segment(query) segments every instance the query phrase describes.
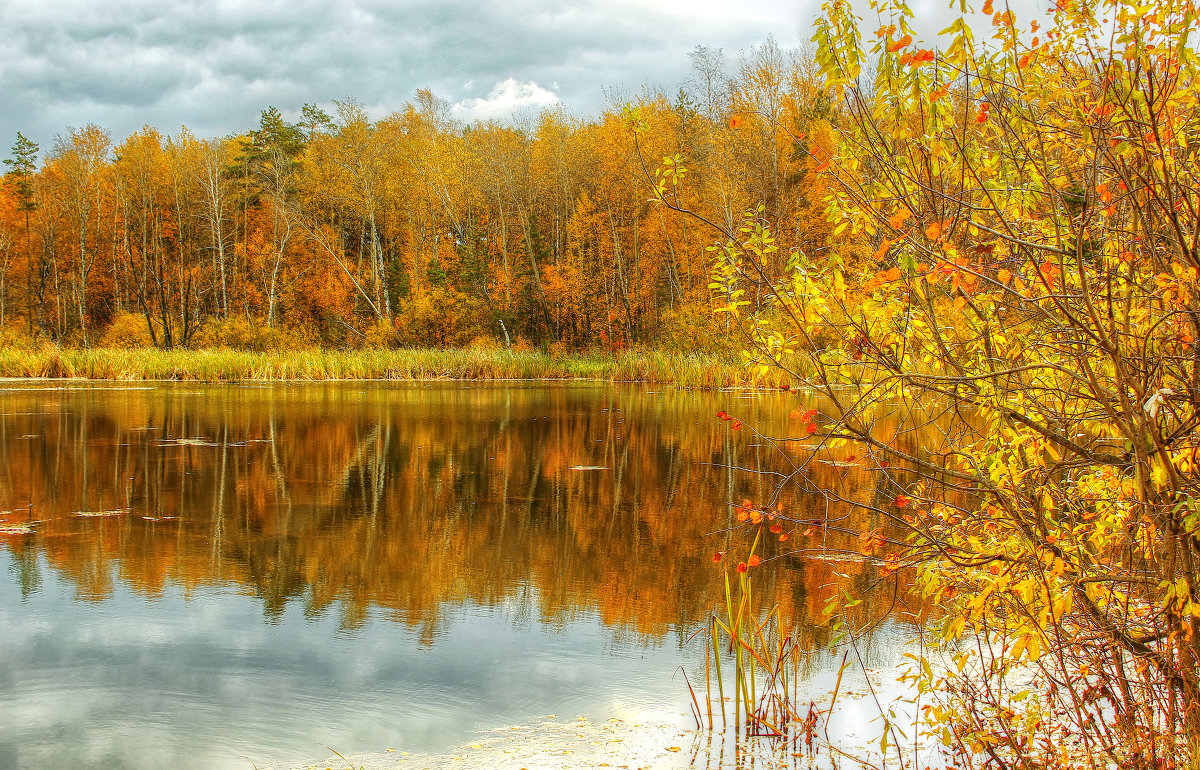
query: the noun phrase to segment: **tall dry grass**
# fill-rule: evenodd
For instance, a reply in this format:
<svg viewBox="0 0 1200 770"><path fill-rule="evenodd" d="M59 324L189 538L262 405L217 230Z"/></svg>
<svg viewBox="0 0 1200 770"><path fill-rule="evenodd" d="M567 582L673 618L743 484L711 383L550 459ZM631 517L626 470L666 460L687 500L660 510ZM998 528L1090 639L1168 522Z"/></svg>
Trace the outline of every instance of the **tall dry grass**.
<svg viewBox="0 0 1200 770"><path fill-rule="evenodd" d="M0 347L0 378L70 378L120 380L171 380L213 382L351 380L369 379L396 380L462 379L467 380L590 380L655 383L700 388L741 387L783 388L791 385L786 375L774 369L762 375L749 371L743 364L695 354L629 351L613 354L591 353L565 356L502 350L376 350L338 352L307 350L262 353L230 350L89 349L81 350L45 346L30 348Z"/></svg>

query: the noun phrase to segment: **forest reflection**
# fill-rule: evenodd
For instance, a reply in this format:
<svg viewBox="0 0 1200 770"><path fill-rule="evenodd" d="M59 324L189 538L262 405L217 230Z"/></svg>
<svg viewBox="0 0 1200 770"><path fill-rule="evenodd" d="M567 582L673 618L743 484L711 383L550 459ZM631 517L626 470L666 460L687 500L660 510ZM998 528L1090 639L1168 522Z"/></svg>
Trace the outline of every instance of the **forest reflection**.
<svg viewBox="0 0 1200 770"><path fill-rule="evenodd" d="M0 526L35 522L31 533L0 538L13 555L23 594L38 591L41 562L75 585L78 600L103 601L120 581L149 598L173 584L188 592L232 584L259 597L268 622L297 601L311 617L334 611L351 632L374 611L417 629L422 643L434 644L449 609L464 603L517 606L521 616L564 627L576 614L597 612L606 624L655 638L689 628L723 602L723 586L713 552L746 550L745 536L729 533L740 501L771 502L778 471L813 452L804 440L784 444L788 456L746 431L734 431L713 416L722 407L775 435L786 436L797 395L709 393L602 386L335 383L297 386L13 387L0 394ZM861 561L837 563L806 558L800 531L788 543L768 542L758 590L811 645L826 642L821 610L835 587L834 571L861 585L879 579L873 566ZM849 500L895 495L878 476L829 457L808 466L809 483ZM791 486L777 500L797 518L824 517L829 505L825 495ZM857 608L866 618L895 596L887 589Z"/></svg>

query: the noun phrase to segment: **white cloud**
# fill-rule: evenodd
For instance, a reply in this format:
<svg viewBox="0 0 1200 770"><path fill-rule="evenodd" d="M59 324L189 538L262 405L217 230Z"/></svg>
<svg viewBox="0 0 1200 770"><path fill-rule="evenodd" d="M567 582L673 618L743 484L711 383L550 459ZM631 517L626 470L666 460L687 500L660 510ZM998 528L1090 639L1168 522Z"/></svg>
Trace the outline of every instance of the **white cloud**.
<svg viewBox="0 0 1200 770"><path fill-rule="evenodd" d="M477 120L496 120L510 117L517 111L528 108L539 108L549 106L560 101L557 94L540 86L535 81L519 81L511 77L494 85L486 97L465 99L453 104L452 111L456 118L466 121Z"/></svg>

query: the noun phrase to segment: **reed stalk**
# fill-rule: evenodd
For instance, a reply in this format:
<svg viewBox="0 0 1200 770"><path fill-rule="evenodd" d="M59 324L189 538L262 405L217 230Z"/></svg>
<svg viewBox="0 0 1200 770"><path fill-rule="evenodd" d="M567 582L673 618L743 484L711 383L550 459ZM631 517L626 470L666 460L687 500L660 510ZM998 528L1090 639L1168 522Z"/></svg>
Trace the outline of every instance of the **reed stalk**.
<svg viewBox="0 0 1200 770"><path fill-rule="evenodd" d="M706 659L706 685L708 728L716 730L713 679L716 685L716 697L720 705L722 727L726 727L725 694L722 661L732 661L732 671L728 674L734 685L734 726L739 738L762 738L797 742L802 735L810 746L816 725L815 706L810 705L808 717L801 716L797 707L799 694L797 671L803 652L791 636L783 632L778 606L761 615L754 606L754 585L750 569L738 565L736 590L727 567L724 571L725 602L724 617L714 611L708 625ZM760 541L756 536L745 565L750 563Z"/></svg>

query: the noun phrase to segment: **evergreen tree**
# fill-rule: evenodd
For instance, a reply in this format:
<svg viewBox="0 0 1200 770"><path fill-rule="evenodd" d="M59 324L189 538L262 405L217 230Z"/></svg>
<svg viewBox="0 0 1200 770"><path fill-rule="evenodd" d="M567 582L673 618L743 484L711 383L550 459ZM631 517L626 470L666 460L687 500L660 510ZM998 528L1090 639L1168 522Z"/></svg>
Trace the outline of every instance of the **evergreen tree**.
<svg viewBox="0 0 1200 770"><path fill-rule="evenodd" d="M33 260L30 233L30 215L38 206L34 198L33 177L36 167L37 156L40 149L39 145L18 132L16 140L12 148L12 157L5 159L4 164L10 168L6 175L13 180L16 194L18 211L23 212L25 221L25 239L27 262L27 307L28 327L31 334L33 330L33 295L32 290Z"/></svg>

